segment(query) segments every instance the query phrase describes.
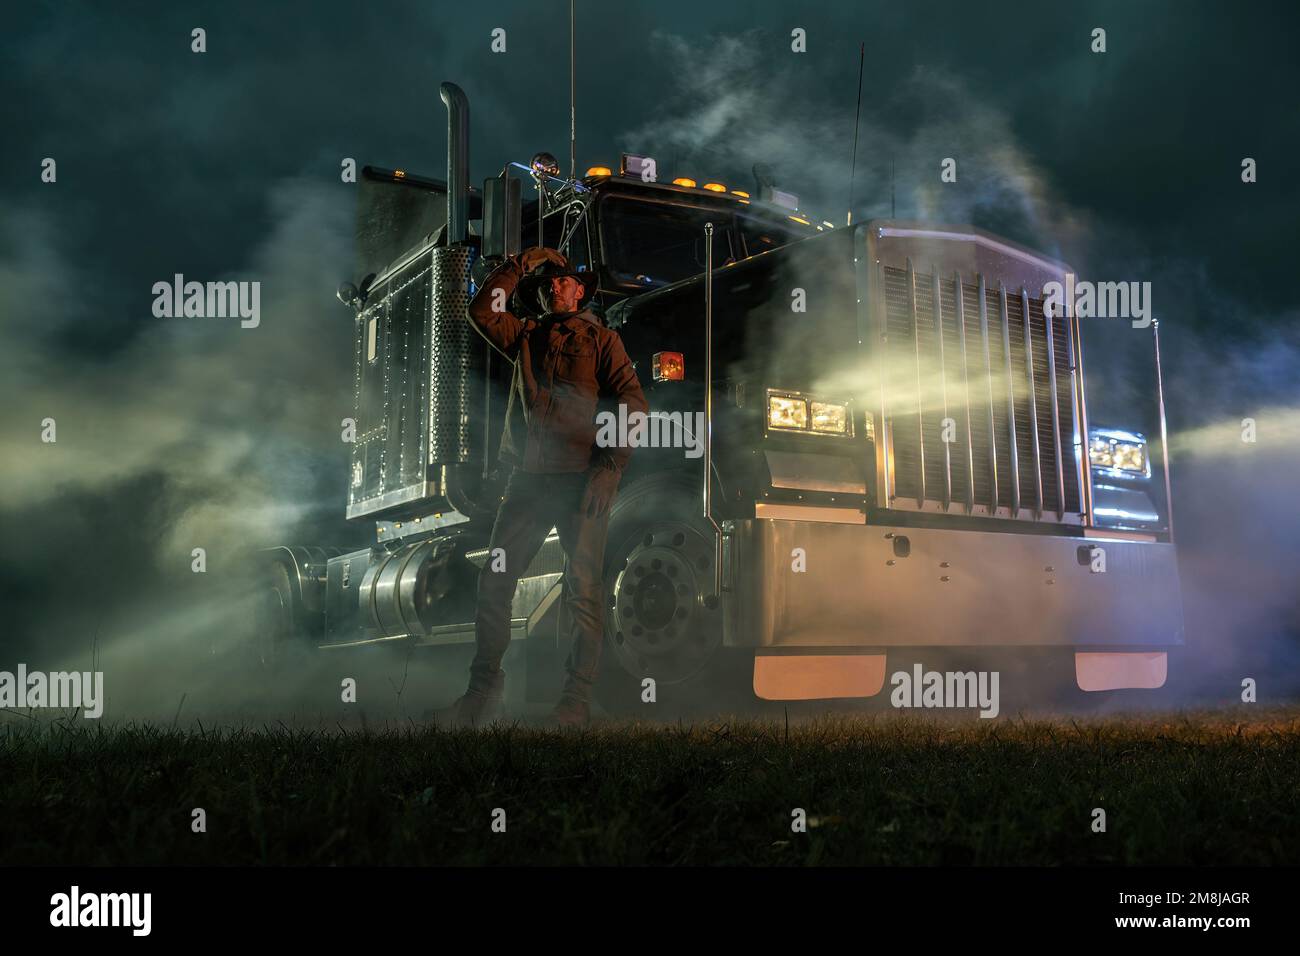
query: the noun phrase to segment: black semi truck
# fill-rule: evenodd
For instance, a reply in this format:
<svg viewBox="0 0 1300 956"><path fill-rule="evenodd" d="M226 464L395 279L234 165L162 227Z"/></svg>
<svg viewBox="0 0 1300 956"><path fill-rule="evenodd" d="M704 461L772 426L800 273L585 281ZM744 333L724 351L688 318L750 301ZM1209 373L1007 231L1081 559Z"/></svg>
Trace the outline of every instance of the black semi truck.
<svg viewBox="0 0 1300 956"><path fill-rule="evenodd" d="M465 310L474 289L499 258L530 245L551 245L600 277L595 309L624 338L655 416L703 424L696 449L643 447L634 452L612 512L606 558L606 647L598 698L614 711L634 705L646 679L702 691L725 671L768 700L868 697L881 692L890 655L918 648L1051 648L1071 657L1082 690L1159 687L1165 682L1168 652L1184 641L1171 518L1142 433L1089 426L1079 319L1043 313L1044 286L1072 274L1070 267L976 228L889 220L839 226L810 217L760 169L752 191L682 177L661 183L654 161L625 154L620 165L566 180L549 154L506 166L479 189L468 184L469 108L461 89L443 83L450 124L446 181L367 166L361 175L357 275L338 289L355 325L355 430L347 478L347 518L374 528L369 545L356 550L287 545L264 553L256 652L269 667L289 645L339 649L384 642L434 646L472 642L475 586L506 471L496 460L510 369L471 327ZM549 696L568 632L560 600L563 554L552 534L517 587L512 626L526 653L529 699Z"/></svg>

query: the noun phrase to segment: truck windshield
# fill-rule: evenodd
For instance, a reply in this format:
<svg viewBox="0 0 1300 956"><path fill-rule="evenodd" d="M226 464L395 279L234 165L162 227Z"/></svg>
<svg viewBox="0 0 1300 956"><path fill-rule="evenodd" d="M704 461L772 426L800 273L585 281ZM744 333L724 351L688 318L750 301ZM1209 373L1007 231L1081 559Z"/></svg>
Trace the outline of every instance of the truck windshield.
<svg viewBox="0 0 1300 956"><path fill-rule="evenodd" d="M660 286L699 274L705 267L704 227L706 222L714 223L714 265L720 266L737 258L737 246L732 235L732 214L727 209L690 206L609 197L603 204L601 214L601 231L605 261L609 269L621 279L647 286Z"/></svg>
<svg viewBox="0 0 1300 956"><path fill-rule="evenodd" d="M714 265L718 266L779 247L815 233L815 227L798 225L722 207L694 206L611 197L603 202L600 220L604 258L607 268L619 279L649 287L656 287L700 274L705 268L704 226L707 221L714 224Z"/></svg>
<svg viewBox="0 0 1300 956"><path fill-rule="evenodd" d="M737 227L744 241L747 256L752 256L781 246L814 233L816 227L804 226L801 232L792 221L789 225L747 215L739 215L736 220Z"/></svg>

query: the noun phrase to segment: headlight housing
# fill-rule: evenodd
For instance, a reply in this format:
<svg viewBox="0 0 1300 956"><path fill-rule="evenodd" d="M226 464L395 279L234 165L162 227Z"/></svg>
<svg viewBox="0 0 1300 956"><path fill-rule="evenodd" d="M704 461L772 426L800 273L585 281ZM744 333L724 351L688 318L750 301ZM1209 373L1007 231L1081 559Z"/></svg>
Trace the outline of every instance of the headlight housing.
<svg viewBox="0 0 1300 956"><path fill-rule="evenodd" d="M1092 467L1118 476L1129 477L1151 477L1150 464L1145 437L1138 433L1115 429L1093 428L1090 433L1089 450L1089 459Z"/></svg>
<svg viewBox="0 0 1300 956"><path fill-rule="evenodd" d="M800 392L768 388L767 392L766 409L766 426L768 430L848 437L853 436L853 424L849 403L829 401L819 397L813 397Z"/></svg>

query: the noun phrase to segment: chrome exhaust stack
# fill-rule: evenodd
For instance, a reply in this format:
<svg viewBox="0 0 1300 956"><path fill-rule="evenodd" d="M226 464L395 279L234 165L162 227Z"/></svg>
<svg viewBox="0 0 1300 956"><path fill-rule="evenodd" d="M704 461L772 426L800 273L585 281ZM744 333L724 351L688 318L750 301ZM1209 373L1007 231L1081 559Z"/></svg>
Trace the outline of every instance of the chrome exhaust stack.
<svg viewBox="0 0 1300 956"><path fill-rule="evenodd" d="M440 86L440 96L447 108L448 116L447 207L447 244L464 242L468 236L469 166L469 109L467 97L459 86L450 82L442 82Z"/></svg>

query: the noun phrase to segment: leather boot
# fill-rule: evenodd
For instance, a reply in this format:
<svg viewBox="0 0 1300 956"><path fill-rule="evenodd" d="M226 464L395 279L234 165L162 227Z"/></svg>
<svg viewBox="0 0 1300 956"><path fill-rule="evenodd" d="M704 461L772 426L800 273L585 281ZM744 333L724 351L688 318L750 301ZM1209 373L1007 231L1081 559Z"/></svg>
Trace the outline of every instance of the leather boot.
<svg viewBox="0 0 1300 956"><path fill-rule="evenodd" d="M472 670L468 689L448 708L442 712L442 719L447 723L458 726L484 726L500 716L503 704L505 684L505 671L497 670L494 675Z"/></svg>
<svg viewBox="0 0 1300 956"><path fill-rule="evenodd" d="M590 705L587 697L579 692L566 690L551 712L550 717L550 722L562 727L587 727L590 722Z"/></svg>

